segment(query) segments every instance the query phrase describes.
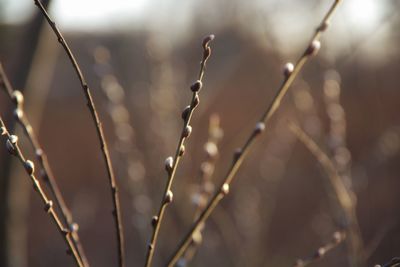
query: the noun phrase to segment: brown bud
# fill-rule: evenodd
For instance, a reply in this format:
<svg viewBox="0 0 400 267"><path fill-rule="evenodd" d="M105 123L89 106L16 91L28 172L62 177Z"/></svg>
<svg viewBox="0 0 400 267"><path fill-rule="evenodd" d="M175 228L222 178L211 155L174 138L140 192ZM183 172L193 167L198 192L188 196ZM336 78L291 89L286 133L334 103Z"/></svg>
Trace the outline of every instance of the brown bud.
<svg viewBox="0 0 400 267"><path fill-rule="evenodd" d="M265 130L265 123L263 122L258 122L256 125L255 130L254 128L254 133L257 135L261 133Z"/></svg>
<svg viewBox="0 0 400 267"><path fill-rule="evenodd" d="M16 155L16 151L17 152L15 147L11 142L9 139L6 142L6 147L8 151L11 155Z"/></svg>
<svg viewBox="0 0 400 267"><path fill-rule="evenodd" d="M192 92L196 92L200 91L200 90L202 87L202 82L199 80L196 81L196 82L192 84L190 88Z"/></svg>
<svg viewBox="0 0 400 267"><path fill-rule="evenodd" d="M190 106L186 106L184 110L183 111L181 116L184 121L186 121L190 112L191 107Z"/></svg>
<svg viewBox="0 0 400 267"><path fill-rule="evenodd" d="M165 196L164 202L167 204L171 203L173 200L173 194L171 190L168 190Z"/></svg>
<svg viewBox="0 0 400 267"><path fill-rule="evenodd" d="M158 215L157 217L156 215L152 217L151 224L153 227L157 227L156 226L158 222Z"/></svg>
<svg viewBox="0 0 400 267"><path fill-rule="evenodd" d="M53 206L53 202L51 200L49 201L45 204L44 210L47 212L51 212L50 211Z"/></svg>
<svg viewBox="0 0 400 267"><path fill-rule="evenodd" d="M24 166L28 174L31 175L34 173L34 163L32 161L28 160L26 160L24 164Z"/></svg>
<svg viewBox="0 0 400 267"><path fill-rule="evenodd" d="M283 72L285 77L287 78L288 77L291 75L294 69L294 65L293 64L289 62L290 63L287 63L285 64Z"/></svg>
<svg viewBox="0 0 400 267"><path fill-rule="evenodd" d="M189 137L192 131L192 127L189 125L187 125L184 130L183 133L183 137L187 138L188 137Z"/></svg>
<svg viewBox="0 0 400 267"><path fill-rule="evenodd" d="M329 23L328 21L324 21L317 29L317 31L323 32L324 31L329 27Z"/></svg>
<svg viewBox="0 0 400 267"><path fill-rule="evenodd" d="M242 154L242 150L239 148L235 150L233 158L234 158L234 161L237 161Z"/></svg>
<svg viewBox="0 0 400 267"><path fill-rule="evenodd" d="M318 249L315 255L316 258L320 258L324 256L326 252L326 249L322 247Z"/></svg>
<svg viewBox="0 0 400 267"><path fill-rule="evenodd" d="M185 146L183 145L181 145L179 149L179 156L183 156L185 152Z"/></svg>
<svg viewBox="0 0 400 267"><path fill-rule="evenodd" d="M72 232L78 232L79 228L79 225L76 223L74 222L69 225L69 230Z"/></svg>
<svg viewBox="0 0 400 267"><path fill-rule="evenodd" d="M172 172L173 164L174 161L172 157L168 157L165 161L165 167L166 171L170 174Z"/></svg>
<svg viewBox="0 0 400 267"><path fill-rule="evenodd" d="M321 46L321 45L320 41L316 40L314 40L309 46L306 51L306 55L312 56L310 55L316 55L318 52Z"/></svg>

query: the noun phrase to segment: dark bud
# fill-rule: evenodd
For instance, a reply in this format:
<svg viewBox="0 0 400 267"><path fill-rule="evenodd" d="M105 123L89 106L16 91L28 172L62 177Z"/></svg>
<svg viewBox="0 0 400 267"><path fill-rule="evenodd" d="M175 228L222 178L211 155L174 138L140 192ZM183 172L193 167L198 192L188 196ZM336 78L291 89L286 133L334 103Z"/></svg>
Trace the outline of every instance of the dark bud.
<svg viewBox="0 0 400 267"><path fill-rule="evenodd" d="M190 88L192 92L196 92L200 91L200 90L202 87L202 82L199 80L196 81L196 82L192 84Z"/></svg>
<svg viewBox="0 0 400 267"><path fill-rule="evenodd" d="M26 160L24 164L24 166L28 174L31 175L34 173L34 163L32 161L28 160Z"/></svg>
<svg viewBox="0 0 400 267"><path fill-rule="evenodd" d="M153 216L151 221L151 225L154 227L156 227L156 226L158 222L158 216Z"/></svg>
<svg viewBox="0 0 400 267"><path fill-rule="evenodd" d="M171 203L173 200L173 194L171 190L168 190L165 196L164 202L167 204Z"/></svg>
<svg viewBox="0 0 400 267"><path fill-rule="evenodd" d="M184 110L183 111L181 116L184 121L186 121L190 112L191 107L190 106L186 106Z"/></svg>
<svg viewBox="0 0 400 267"><path fill-rule="evenodd" d="M47 213L51 211L49 210L51 210L53 206L53 202L51 201L52 200L48 201L45 205L44 209Z"/></svg>
<svg viewBox="0 0 400 267"><path fill-rule="evenodd" d="M185 152L185 147L186 146L182 145L181 146L179 149L179 156L183 156Z"/></svg>
<svg viewBox="0 0 400 267"><path fill-rule="evenodd" d="M184 130L183 133L183 137L187 138L188 137L189 137L192 131L192 127L189 125L187 125Z"/></svg>

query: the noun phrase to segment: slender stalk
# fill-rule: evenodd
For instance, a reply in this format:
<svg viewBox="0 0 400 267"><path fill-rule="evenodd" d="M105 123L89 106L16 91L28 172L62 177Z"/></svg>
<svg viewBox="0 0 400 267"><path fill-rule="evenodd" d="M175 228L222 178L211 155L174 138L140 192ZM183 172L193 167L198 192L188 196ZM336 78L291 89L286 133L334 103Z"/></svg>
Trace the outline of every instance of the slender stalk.
<svg viewBox="0 0 400 267"><path fill-rule="evenodd" d="M332 15L337 8L341 0L335 0L317 28L307 47L294 66L290 62L286 65L284 73L284 80L277 92L271 103L261 117L256 126L241 149L235 153L232 163L219 188L209 202L207 206L193 225L184 237L168 263L168 266L174 266L181 257L184 252L190 244L192 235L199 229L212 213L218 204L229 192L229 187L244 159L247 155L251 147L254 143L256 139L263 131L266 125L279 107L283 98L287 92L297 75L309 58L317 53L320 47L319 39L322 33L328 28L330 19Z"/></svg>
<svg viewBox="0 0 400 267"><path fill-rule="evenodd" d="M166 208L173 199L173 194L171 190L172 185L179 162L185 151L185 147L184 145L192 130L190 123L193 113L199 102L199 92L202 86L202 81L206 67L206 63L211 54L210 42L214 39L214 35L210 35L205 37L202 44L203 50L203 57L200 63L200 68L197 82L192 84L191 89L193 93L190 105L185 108L182 114L182 118L184 122L182 130L174 158L170 157L166 159L165 165L168 175L167 183L165 187L163 197L157 215L153 216L152 221L153 230L150 241L148 245L145 266L147 267L151 267L154 253L157 242L161 224Z"/></svg>
<svg viewBox="0 0 400 267"><path fill-rule="evenodd" d="M125 260L124 243L122 217L120 207L119 195L113 168L110 157L107 143L104 134L101 122L92 97L90 89L75 58L63 36L53 20L52 20L40 1L38 0L34 0L35 5L37 6L45 17L48 23L57 37L59 42L62 46L71 62L74 69L79 79L85 96L87 101L87 105L95 125L103 157L106 164L113 202L113 214L115 225L115 230L117 237L118 261L119 266L121 267L125 266Z"/></svg>
<svg viewBox="0 0 400 267"><path fill-rule="evenodd" d="M387 263L382 265L375 265L375 267L396 267L400 266L400 257L394 257L394 258L390 260L391 261Z"/></svg>
<svg viewBox="0 0 400 267"><path fill-rule="evenodd" d="M205 160L200 167L200 175L199 180L201 181L200 186L199 192L196 193L197 195L195 203L195 211L193 219L193 222L198 218L208 201L214 191L214 184L211 180L214 173L215 166L219 155L218 148L218 144L222 138L223 134L223 130L220 126L220 120L218 115L215 114L210 117L209 124L209 134L208 139L204 147L207 156ZM195 255L198 247L200 246L202 238L201 239L202 232L201 230L193 235L191 244L185 252L184 257L184 262L186 263L190 262Z"/></svg>
<svg viewBox="0 0 400 267"><path fill-rule="evenodd" d="M360 266L361 262L363 261L361 253L362 249L362 242L360 230L356 214L353 192L347 189L334 164L331 160L311 138L303 130L293 123L290 123L289 126L291 130L315 157L325 170L327 174L345 218L346 228L348 232L351 255L350 259L352 266Z"/></svg>
<svg viewBox="0 0 400 267"><path fill-rule="evenodd" d="M42 178L50 190L54 198L56 205L60 208L62 220L68 227L71 232L72 241L84 266L89 266L88 262L82 247L78 233L78 225L73 220L72 215L67 207L49 164L47 157L44 151L41 147L38 139L28 119L25 114L23 106L24 99L22 93L19 91L14 90L6 74L0 61L0 85L6 92L10 99L14 104L14 114L17 121L23 129L35 153L35 155L40 164Z"/></svg>
<svg viewBox="0 0 400 267"><path fill-rule="evenodd" d="M335 248L339 245L345 240L346 236L344 232L338 231L333 234L332 239L331 241L320 247L315 251L312 255L305 259L298 259L294 265L294 267L304 267L309 265L322 258L329 252Z"/></svg>
<svg viewBox="0 0 400 267"><path fill-rule="evenodd" d="M6 146L10 154L18 158L21 163L24 167L27 173L30 177L35 191L37 192L43 203L45 211L49 214L51 218L56 225L60 233L63 237L74 259L77 266L82 267L84 266L72 240L71 231L63 226L61 219L53 208L53 203L46 194L41 186L39 181L36 177L34 173L34 165L32 161L25 159L25 158L18 144L18 137L9 133L0 115L0 134L8 139L6 141Z"/></svg>

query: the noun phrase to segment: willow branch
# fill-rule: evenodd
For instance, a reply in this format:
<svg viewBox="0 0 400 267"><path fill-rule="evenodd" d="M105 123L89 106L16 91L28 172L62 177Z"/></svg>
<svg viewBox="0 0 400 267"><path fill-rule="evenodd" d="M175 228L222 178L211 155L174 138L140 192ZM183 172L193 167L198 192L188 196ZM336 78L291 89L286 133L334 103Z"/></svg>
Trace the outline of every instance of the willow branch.
<svg viewBox="0 0 400 267"><path fill-rule="evenodd" d="M67 207L67 206L52 172L46 155L40 144L38 139L28 119L25 114L23 106L24 98L21 92L17 90L14 90L0 62L0 85L5 91L10 99L14 104L14 116L23 129L35 153L36 158L40 164L41 170L40 174L50 190L56 204L60 208L62 220L68 227L71 232L71 237L84 266L89 266L89 265L79 238L78 231L78 224L74 222L72 215Z"/></svg>
<svg viewBox="0 0 400 267"><path fill-rule="evenodd" d="M31 180L34 189L38 194L42 201L43 202L45 211L47 212L57 227L58 231L62 235L77 266L82 267L84 266L72 240L72 236L70 230L64 227L62 222L58 215L53 208L53 201L49 199L49 198L44 191L39 181L36 177L34 173L34 165L32 161L25 159L25 158L18 144L18 137L9 133L0 115L0 134L6 137L6 147L10 154L18 158L21 163L24 167Z"/></svg>
<svg viewBox="0 0 400 267"><path fill-rule="evenodd" d="M345 187L342 179L338 173L333 162L331 160L313 140L300 128L294 123L289 124L290 129L297 137L315 157L321 165L327 174L331 185L334 191L345 218L346 227L349 233L349 237L351 252L351 260L353 265L359 266L359 262L363 260L360 255L361 253L362 242L360 230L356 214L355 205L355 201L353 201L353 193Z"/></svg>
<svg viewBox="0 0 400 267"><path fill-rule="evenodd" d="M92 97L90 89L75 58L63 36L53 20L52 20L40 1L38 0L34 0L35 5L37 6L45 17L48 23L57 37L59 42L62 46L71 62L74 69L80 81L87 103L93 121L95 125L102 153L106 166L113 202L113 214L115 226L115 230L117 237L118 261L120 267L126 266L125 265L124 239L123 234L122 217L120 207L119 195L113 168L110 157L107 143L104 134L101 122Z"/></svg>
<svg viewBox="0 0 400 267"><path fill-rule="evenodd" d="M305 259L298 259L294 265L294 267L304 267L310 265L310 264L323 258L329 252L335 248L339 245L345 240L346 236L347 235L343 232L338 231L333 234L332 240L324 245L318 248L312 255Z"/></svg>
<svg viewBox="0 0 400 267"><path fill-rule="evenodd" d="M145 266L147 267L151 266L155 248L157 243L160 227L166 208L173 200L173 194L171 190L172 185L178 165L185 151L185 147L184 145L186 140L192 132L192 127L189 125L194 111L199 103L199 92L202 87L202 81L206 67L206 63L211 54L211 50L209 43L214 39L214 35L209 35L204 39L202 44L203 48L203 57L200 64L200 69L198 79L191 87L191 91L193 92L191 102L182 112L182 118L184 122L180 137L174 158L168 157L165 162L165 167L168 174L167 183L165 187L163 197L157 215L153 216L152 221L153 230L150 241L148 245Z"/></svg>
<svg viewBox="0 0 400 267"><path fill-rule="evenodd" d="M186 234L171 258L169 262L168 266L174 266L179 259L190 244L192 235L199 229L212 213L218 204L229 192L229 187L244 159L247 155L258 136L265 130L265 126L269 121L279 107L288 90L306 62L319 51L320 45L319 39L322 33L328 28L330 19L332 15L341 1L339 0L335 0L317 28L307 47L294 66L290 63L286 64L284 72L284 80L273 99L271 103L261 117L256 126L241 149L238 150L235 154L232 163L219 188L208 203L207 207L203 211L199 217Z"/></svg>

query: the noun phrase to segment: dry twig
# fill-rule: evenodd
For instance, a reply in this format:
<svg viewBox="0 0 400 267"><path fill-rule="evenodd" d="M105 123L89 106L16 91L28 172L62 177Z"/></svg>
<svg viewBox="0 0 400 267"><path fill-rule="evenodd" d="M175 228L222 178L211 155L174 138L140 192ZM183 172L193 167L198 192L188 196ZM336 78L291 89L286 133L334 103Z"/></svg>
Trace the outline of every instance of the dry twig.
<svg viewBox="0 0 400 267"><path fill-rule="evenodd" d="M328 28L330 19L333 13L341 1L339 0L335 0L317 28L307 47L295 65L290 63L286 64L284 71L284 78L283 82L272 101L262 116L254 129L241 149L237 150L231 165L222 183L205 208L199 217L184 237L168 263L168 266L174 266L182 256L184 252L190 244L192 235L199 229L208 218L221 200L229 193L229 187L244 159L250 150L250 148L254 143L257 137L265 130L265 126L279 107L283 98L287 92L297 75L309 58L316 54L320 48L320 44L319 39L322 33Z"/></svg>
<svg viewBox="0 0 400 267"><path fill-rule="evenodd" d="M338 231L334 233L331 241L320 247L316 250L314 254L313 254L309 257L305 259L298 259L294 265L294 267L304 267L322 258L330 251L335 248L339 245L345 240L346 236L344 232L342 232Z"/></svg>
<svg viewBox="0 0 400 267"><path fill-rule="evenodd" d="M210 35L204 38L202 45L203 49L203 57L200 64L200 69L197 81L193 83L190 89L193 93L190 105L185 108L182 113L182 118L184 123L178 144L174 158L168 157L165 162L165 167L168 174L167 183L165 187L162 201L157 215L153 216L152 221L153 230L150 242L148 245L145 266L147 267L151 266L161 224L167 205L171 203L173 199L173 195L171 188L176 171L180 160L185 152L185 148L184 144L186 139L188 138L192 131L190 124L194 109L196 108L199 103L199 92L202 87L202 81L206 67L206 63L211 54L210 42L214 39L214 35Z"/></svg>
<svg viewBox="0 0 400 267"><path fill-rule="evenodd" d="M0 115L0 135L7 137L6 143L6 147L9 153L14 156L18 158L25 169L27 173L31 179L33 186L34 190L38 193L44 205L44 210L49 214L53 221L56 225L60 233L63 237L74 259L77 266L82 267L84 266L72 240L71 231L63 226L63 224L57 213L55 211L53 207L53 201L47 196L35 175L34 170L34 164L32 161L25 159L25 158L18 144L18 137L9 133Z"/></svg>
<svg viewBox="0 0 400 267"><path fill-rule="evenodd" d="M353 192L352 192L346 188L332 161L310 137L300 128L294 123L289 124L290 129L315 157L327 173L330 183L334 190L336 196L345 218L345 226L349 233L349 238L351 253L351 263L357 267L362 259L361 252L362 242L360 230L356 214Z"/></svg>
<svg viewBox="0 0 400 267"><path fill-rule="evenodd" d="M87 101L87 105L95 125L103 157L106 164L109 181L110 184L113 202L113 214L115 225L115 229L117 237L118 257L118 263L120 267L125 266L124 239L123 233L122 218L120 209L120 205L118 189L112 165L106 140L103 131L102 125L93 100L90 89L74 56L62 34L39 0L34 0L35 5L36 5L45 17L48 23L57 37L59 42L64 49L80 81L80 83Z"/></svg>
<svg viewBox="0 0 400 267"><path fill-rule="evenodd" d="M35 153L35 155L40 164L41 170L40 175L50 190L54 198L56 205L60 208L62 220L68 227L71 232L71 237L75 247L84 266L89 266L88 262L82 247L78 233L79 225L75 223L62 195L49 164L47 157L39 142L39 141L25 113L23 105L24 103L24 96L20 91L14 90L5 72L1 63L0 64L0 85L5 91L10 99L14 104L14 116L23 129Z"/></svg>

